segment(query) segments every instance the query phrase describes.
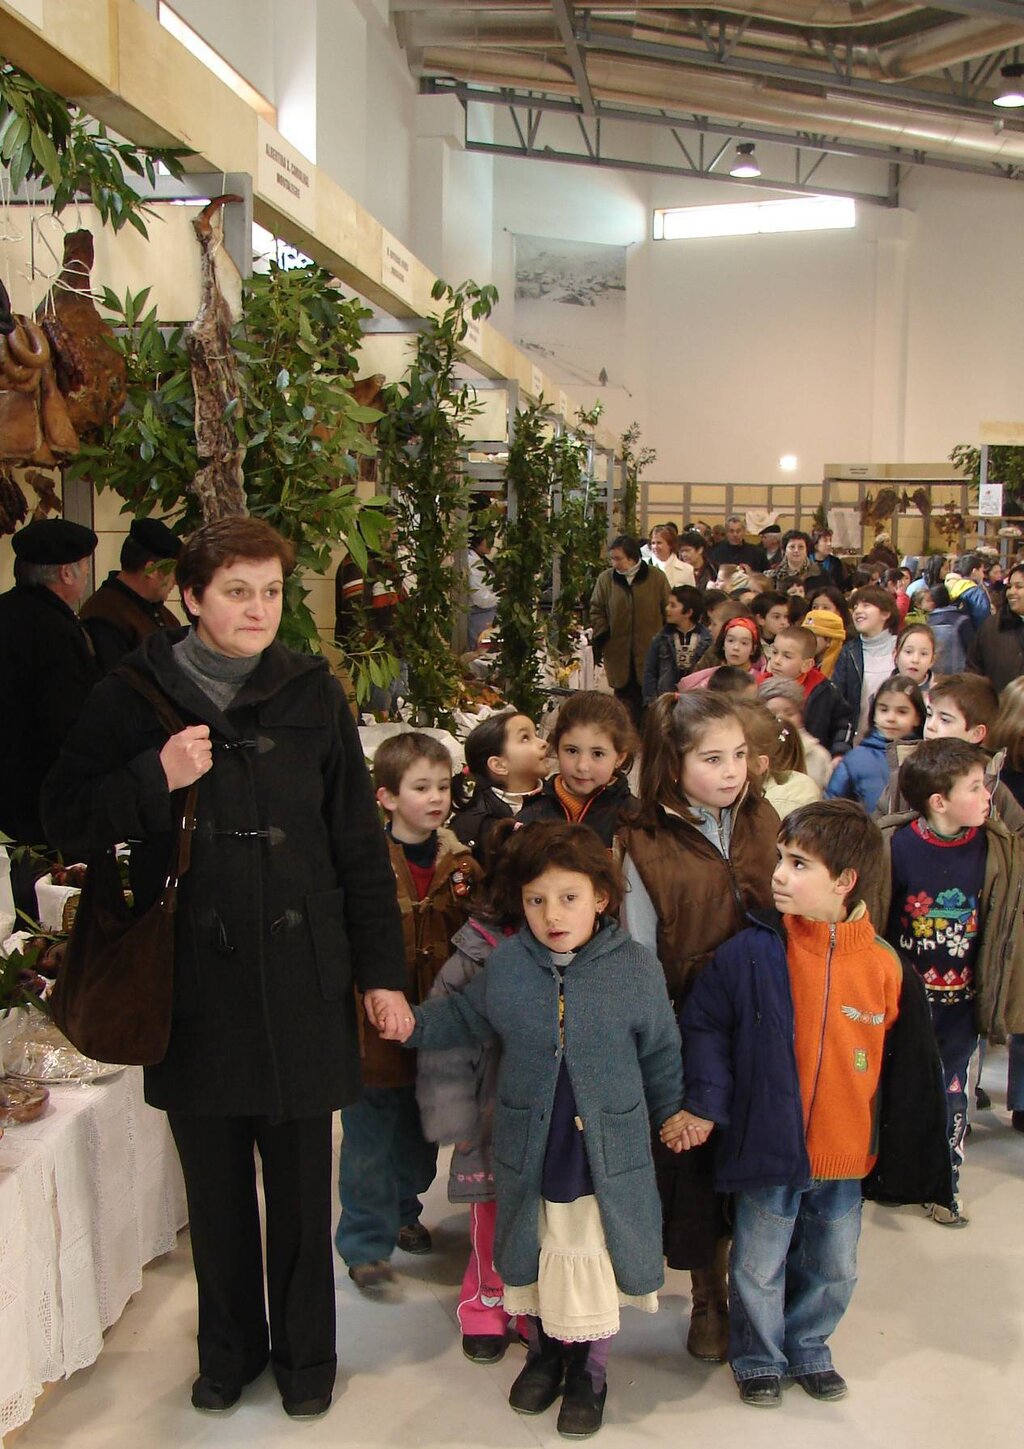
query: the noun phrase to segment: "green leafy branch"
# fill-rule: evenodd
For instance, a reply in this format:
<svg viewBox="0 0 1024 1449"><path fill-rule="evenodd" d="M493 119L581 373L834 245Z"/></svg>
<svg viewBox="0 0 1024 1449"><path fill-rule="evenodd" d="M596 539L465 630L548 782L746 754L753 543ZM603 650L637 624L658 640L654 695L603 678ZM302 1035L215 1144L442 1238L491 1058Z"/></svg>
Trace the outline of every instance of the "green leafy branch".
<svg viewBox="0 0 1024 1449"><path fill-rule="evenodd" d="M92 201L104 223L117 231L126 224L148 237L145 217L155 214L130 183L129 174L146 179L152 187L156 181L156 166L161 162L175 179L183 176L181 157L193 154L185 148L143 147L110 136L106 127L21 70L0 58L0 164L7 170L12 191L18 192L27 181L38 181L52 188L52 210L56 215L78 200Z"/></svg>
<svg viewBox="0 0 1024 1449"><path fill-rule="evenodd" d="M553 546L551 515L551 494L553 479L553 452L543 419L548 408L542 399L517 412L505 475L515 511L505 524L501 548L494 565L495 588L499 598L496 620L499 639L497 672L509 702L528 716L538 718L545 698L541 685L541 651L545 643L539 615L540 596L550 574Z"/></svg>
<svg viewBox="0 0 1024 1449"><path fill-rule="evenodd" d="M636 536L639 529L638 507L639 497L639 483L641 475L657 458L656 450L649 447L637 447L640 437L639 424L635 421L623 433L620 441L625 474L623 489L619 505L620 519L623 532Z"/></svg>
<svg viewBox="0 0 1024 1449"><path fill-rule="evenodd" d="M353 399L351 376L366 308L339 293L329 274L316 266L285 272L275 267L246 281L242 320L234 337L243 379L243 405L234 416L237 437L247 448L244 464L245 490L251 514L269 522L295 545L298 567L287 583L281 638L292 647L320 653L320 637L308 602L304 575L327 573L333 548L344 544L363 568L390 525L381 498L359 499L357 459L374 451L364 429L381 416ZM68 468L69 477L92 477L97 487L113 489L134 517L156 512L173 518L184 533L201 521L190 484L199 466L194 433L195 400L183 329L162 327L154 307L147 310L148 290L121 299L107 289L102 300L115 331L114 345L127 362L128 401L98 444L84 446ZM372 686L397 675L398 662L389 650L360 648L351 662L358 697L366 699Z"/></svg>
<svg viewBox="0 0 1024 1449"><path fill-rule="evenodd" d="M469 320L488 317L498 296L495 288L466 281L458 289L438 280L431 295L445 306L417 336L415 355L407 376L384 391L384 415L378 427L378 473L389 493L394 515L397 554L410 576L410 596L398 606L398 629L410 673L410 702L421 721L431 724L449 724L461 689L461 672L452 647L452 612L464 604L464 580L455 571L454 554L465 545L470 492L461 454L461 436L468 421L480 411L473 386L456 375Z"/></svg>

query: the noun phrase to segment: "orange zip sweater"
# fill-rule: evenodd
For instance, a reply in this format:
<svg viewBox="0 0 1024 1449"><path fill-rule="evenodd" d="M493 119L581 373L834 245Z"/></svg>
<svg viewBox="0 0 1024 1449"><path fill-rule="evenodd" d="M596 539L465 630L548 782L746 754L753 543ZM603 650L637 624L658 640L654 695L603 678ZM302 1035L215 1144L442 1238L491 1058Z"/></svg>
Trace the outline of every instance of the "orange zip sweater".
<svg viewBox="0 0 1024 1449"><path fill-rule="evenodd" d="M902 971L894 952L877 939L870 919L861 907L858 918L833 925L796 916L785 916L788 970L794 1009L794 1048L803 1107L806 1142L812 1177L830 1180L864 1178L874 1165L873 1138L875 1103L882 1062L885 1033L898 1016Z"/></svg>

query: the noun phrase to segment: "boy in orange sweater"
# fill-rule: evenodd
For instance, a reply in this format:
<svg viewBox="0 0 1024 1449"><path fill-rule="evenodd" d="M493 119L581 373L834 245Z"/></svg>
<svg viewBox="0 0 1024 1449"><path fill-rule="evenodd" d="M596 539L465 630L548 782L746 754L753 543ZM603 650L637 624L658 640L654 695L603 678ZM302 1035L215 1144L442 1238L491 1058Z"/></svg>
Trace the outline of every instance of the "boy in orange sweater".
<svg viewBox="0 0 1024 1449"><path fill-rule="evenodd" d="M854 1285L863 1192L891 1201L921 1202L924 1190L949 1203L952 1194L937 1053L921 985L877 935L858 894L858 872L879 871L882 845L879 829L853 802L829 801L801 807L785 819L778 838L779 858L772 883L777 915L765 914L718 950L681 1009L685 1110L662 1126L662 1140L676 1151L698 1146L716 1129L715 1186L734 1195L734 1237L730 1265L730 1362L744 1403L761 1408L779 1405L783 1379L795 1380L815 1399L831 1401L845 1396L848 1386L834 1368L827 1342L849 1304Z"/></svg>

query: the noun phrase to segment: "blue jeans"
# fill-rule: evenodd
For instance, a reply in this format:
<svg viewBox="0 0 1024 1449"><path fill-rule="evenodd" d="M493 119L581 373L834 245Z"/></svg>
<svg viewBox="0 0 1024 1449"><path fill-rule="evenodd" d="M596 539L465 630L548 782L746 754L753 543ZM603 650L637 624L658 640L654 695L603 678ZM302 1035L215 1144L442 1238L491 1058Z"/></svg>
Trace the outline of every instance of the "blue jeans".
<svg viewBox="0 0 1024 1449"><path fill-rule="evenodd" d="M973 1001L968 1000L951 1004L932 1003L930 1010L943 1071L947 1110L947 1133L952 1161L954 1194L959 1194L959 1175L964 1159L964 1142L968 1118L968 1073L970 1061L978 1044Z"/></svg>
<svg viewBox="0 0 1024 1449"><path fill-rule="evenodd" d="M349 1267L391 1258L400 1229L417 1221L423 1208L418 1196L430 1187L436 1172L437 1147L424 1139L413 1085L388 1088L365 1088L361 1100L342 1110L343 1138L340 1157L339 1189L342 1211L335 1237L336 1248Z"/></svg>
<svg viewBox="0 0 1024 1449"><path fill-rule="evenodd" d="M774 1187L736 1193L734 1211L734 1231L729 1273L730 1321L729 1360L737 1381L768 1375L793 1376L826 1371L833 1365L827 1343L849 1304L856 1281L856 1255L861 1223L861 1182L855 1178L832 1181L813 1181L804 1188Z"/></svg>
<svg viewBox="0 0 1024 1449"><path fill-rule="evenodd" d="M469 650L477 649L481 633L492 627L496 616L497 606L491 606L487 608L479 608L471 607L468 612L467 629Z"/></svg>

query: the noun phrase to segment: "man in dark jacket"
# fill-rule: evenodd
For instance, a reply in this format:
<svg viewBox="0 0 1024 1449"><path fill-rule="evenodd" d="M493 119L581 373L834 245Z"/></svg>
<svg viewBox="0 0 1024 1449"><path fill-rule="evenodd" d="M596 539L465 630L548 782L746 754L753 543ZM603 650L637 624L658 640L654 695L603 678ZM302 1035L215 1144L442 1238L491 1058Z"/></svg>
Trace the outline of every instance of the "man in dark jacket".
<svg viewBox="0 0 1024 1449"><path fill-rule="evenodd" d="M34 522L14 535L15 587L0 597L0 688L5 706L0 711L0 758L4 763L0 786L0 828L16 843L39 846L46 839L40 818L39 799L42 783L99 676L92 649L75 611L89 583L89 560L98 540L92 529L61 519ZM34 912L34 900L18 902Z"/></svg>
<svg viewBox="0 0 1024 1449"><path fill-rule="evenodd" d="M173 565L180 551L181 541L166 525L155 519L134 519L121 549L119 571L112 571L102 585L83 605L80 616L92 643L100 670L105 674L155 630L180 628L181 622L165 605L174 583Z"/></svg>
<svg viewBox="0 0 1024 1449"><path fill-rule="evenodd" d="M725 523L726 536L724 540L713 547L709 555L710 562L717 567L723 564L737 564L748 570L760 571L764 569L766 556L764 547L747 543L745 537L745 522L741 515L731 515Z"/></svg>

